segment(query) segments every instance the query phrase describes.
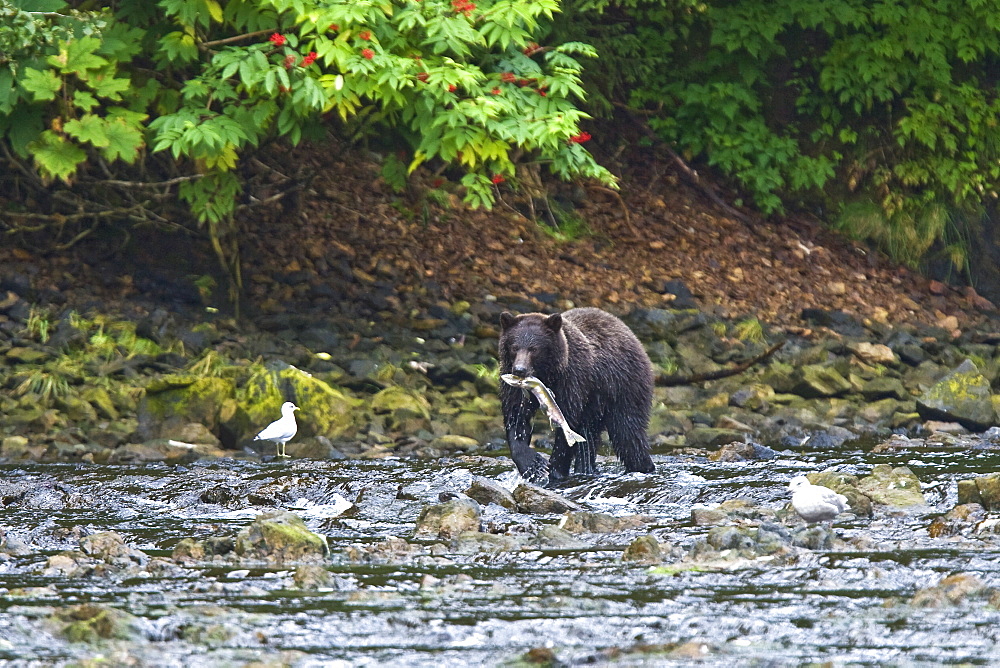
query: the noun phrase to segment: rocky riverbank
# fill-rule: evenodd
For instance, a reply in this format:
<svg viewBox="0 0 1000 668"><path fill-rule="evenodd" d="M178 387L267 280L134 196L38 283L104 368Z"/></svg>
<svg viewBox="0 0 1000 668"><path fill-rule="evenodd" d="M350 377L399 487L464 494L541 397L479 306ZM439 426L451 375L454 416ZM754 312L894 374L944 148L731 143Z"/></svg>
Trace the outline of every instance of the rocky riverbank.
<svg viewBox="0 0 1000 668"><path fill-rule="evenodd" d="M0 385L7 390L0 399L0 458L107 462L164 460L180 461L223 456L270 456L270 445L250 442L255 432L278 416L282 401L296 401L300 431L287 447L293 457L324 458L438 457L462 454L504 453L495 352L499 312L544 309L546 304L527 299L442 302L428 309L428 317L406 323L322 318L308 313L272 315L238 326L230 319L208 315L185 320L160 308L133 320L32 301L36 289L8 277L0 310ZM687 449L715 450L728 444L754 442L773 447L805 442L832 447L857 438L981 432L999 424L1000 397L991 390L1000 376L999 333L990 320L961 330L956 323L892 325L814 309L803 312L803 326L776 328L752 318L731 320L698 309L636 308L621 314L644 343L661 376L649 429L655 453ZM713 381L686 383L680 381L725 370L757 356L777 342L784 344L773 356L739 374ZM676 300L692 301L682 283L673 283ZM713 456L731 458L747 454L735 446ZM548 433L541 416L536 433Z"/></svg>

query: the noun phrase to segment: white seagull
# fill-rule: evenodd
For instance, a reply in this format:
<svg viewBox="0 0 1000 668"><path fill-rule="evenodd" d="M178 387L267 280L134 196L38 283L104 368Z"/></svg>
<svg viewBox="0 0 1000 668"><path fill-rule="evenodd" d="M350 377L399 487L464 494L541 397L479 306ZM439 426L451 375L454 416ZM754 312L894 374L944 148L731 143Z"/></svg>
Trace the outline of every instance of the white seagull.
<svg viewBox="0 0 1000 668"><path fill-rule="evenodd" d="M824 521L831 521L839 514L848 509L848 498L826 487L811 484L805 475L793 477L787 488L792 491L792 498L791 502L794 509L806 522L812 523Z"/></svg>
<svg viewBox="0 0 1000 668"><path fill-rule="evenodd" d="M284 402L281 407L281 418L271 423L257 434L253 441L272 441L276 443L277 456L284 458L289 457L284 453L285 444L295 436L297 428L294 412L299 409L293 402Z"/></svg>

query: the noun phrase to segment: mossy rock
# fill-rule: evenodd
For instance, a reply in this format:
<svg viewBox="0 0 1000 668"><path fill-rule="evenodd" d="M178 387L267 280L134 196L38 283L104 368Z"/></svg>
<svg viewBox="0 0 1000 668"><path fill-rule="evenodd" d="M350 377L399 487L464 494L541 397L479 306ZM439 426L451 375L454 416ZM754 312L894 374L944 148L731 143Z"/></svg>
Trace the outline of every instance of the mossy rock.
<svg viewBox="0 0 1000 668"><path fill-rule="evenodd" d="M800 368L796 373L796 380L791 392L805 398L816 398L837 396L851 391L852 387L850 382L832 366L821 364L812 364Z"/></svg>
<svg viewBox="0 0 1000 668"><path fill-rule="evenodd" d="M81 393L81 397L90 403L96 411L99 416L111 420L117 420L119 417L119 413L109 393L103 387L88 387Z"/></svg>
<svg viewBox="0 0 1000 668"><path fill-rule="evenodd" d="M325 537L310 531L299 516L284 510L273 510L257 516L253 522L236 536L234 550L240 557L246 559L272 561L277 563L294 562L314 562L324 560L330 551Z"/></svg>
<svg viewBox="0 0 1000 668"><path fill-rule="evenodd" d="M401 387L388 387L372 396L370 406L375 413L387 413L393 416L396 420L401 421L411 418L430 419L430 405L424 397Z"/></svg>
<svg viewBox="0 0 1000 668"><path fill-rule="evenodd" d="M971 360L967 359L942 378L917 400L917 410L924 419L935 419L958 422L973 431L981 432L997 424L997 413L994 406L990 383Z"/></svg>
<svg viewBox="0 0 1000 668"><path fill-rule="evenodd" d="M638 537L627 546L622 557L623 561L645 564L656 564L663 561L663 551L656 537L648 533L647 535Z"/></svg>
<svg viewBox="0 0 1000 668"><path fill-rule="evenodd" d="M126 612L107 606L88 603L58 610L54 614L52 619L59 625L61 634L71 642L95 643L105 639L136 640L142 636L142 628L138 618Z"/></svg>
<svg viewBox="0 0 1000 668"><path fill-rule="evenodd" d="M363 402L352 395L290 365L285 365L267 374L259 375L246 387L242 398L250 428L240 429L241 437L248 438L266 425L280 417L280 406L286 401L293 401L300 409L295 413L300 437L324 436L330 439L337 439L346 435L353 428L355 416Z"/></svg>
<svg viewBox="0 0 1000 668"><path fill-rule="evenodd" d="M961 480L957 482L959 504L968 504L972 503L979 504L988 510L993 511L1000 510L1000 474L991 474L985 476L981 476L971 479Z"/></svg>
<svg viewBox="0 0 1000 668"><path fill-rule="evenodd" d="M820 472L806 474L811 484L826 487L846 497L852 512L859 516L866 517L871 517L873 513L872 499L858 488L859 480L856 476L831 469Z"/></svg>
<svg viewBox="0 0 1000 668"><path fill-rule="evenodd" d="M198 422L214 433L218 432L222 410L225 403L236 395L234 382L221 378L201 378L189 375L174 375L155 380L147 386L146 393L138 408L138 435L140 440L146 441L158 438L171 438L171 430L192 422Z"/></svg>

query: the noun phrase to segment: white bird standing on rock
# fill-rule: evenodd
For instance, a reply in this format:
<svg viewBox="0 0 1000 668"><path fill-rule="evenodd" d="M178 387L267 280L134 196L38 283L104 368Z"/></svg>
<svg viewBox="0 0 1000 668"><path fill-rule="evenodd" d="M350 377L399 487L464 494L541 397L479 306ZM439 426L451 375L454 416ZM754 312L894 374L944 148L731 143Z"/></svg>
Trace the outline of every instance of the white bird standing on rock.
<svg viewBox="0 0 1000 668"><path fill-rule="evenodd" d="M811 484L806 476L802 475L792 479L787 488L792 491L792 498L791 502L794 509L806 522L812 523L824 521L831 521L839 514L848 509L848 498L826 487Z"/></svg>
<svg viewBox="0 0 1000 668"><path fill-rule="evenodd" d="M297 433L297 425L293 412L299 409L293 402L284 402L281 407L281 418L271 423L257 434L253 441L272 441L276 443L277 456L283 458L289 457L284 452L285 444Z"/></svg>

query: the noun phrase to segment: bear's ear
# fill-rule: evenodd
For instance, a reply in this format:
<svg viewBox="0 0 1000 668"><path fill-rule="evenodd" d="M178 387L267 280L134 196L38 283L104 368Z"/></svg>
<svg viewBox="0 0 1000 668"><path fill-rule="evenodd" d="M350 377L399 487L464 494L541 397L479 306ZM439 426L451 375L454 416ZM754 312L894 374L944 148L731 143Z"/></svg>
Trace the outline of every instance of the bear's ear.
<svg viewBox="0 0 1000 668"><path fill-rule="evenodd" d="M562 324L562 319L561 314L554 314L549 316L543 321L543 325L552 332L555 333L559 332Z"/></svg>
<svg viewBox="0 0 1000 668"><path fill-rule="evenodd" d="M509 312L505 311L501 313L500 318L501 329L506 330L510 328L516 322L516 317Z"/></svg>

